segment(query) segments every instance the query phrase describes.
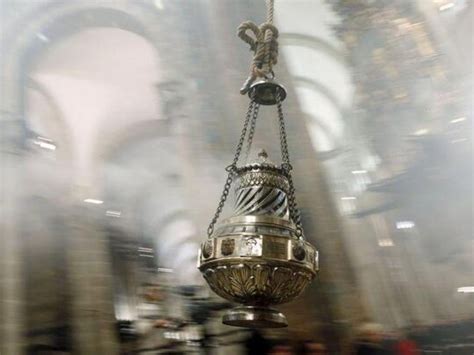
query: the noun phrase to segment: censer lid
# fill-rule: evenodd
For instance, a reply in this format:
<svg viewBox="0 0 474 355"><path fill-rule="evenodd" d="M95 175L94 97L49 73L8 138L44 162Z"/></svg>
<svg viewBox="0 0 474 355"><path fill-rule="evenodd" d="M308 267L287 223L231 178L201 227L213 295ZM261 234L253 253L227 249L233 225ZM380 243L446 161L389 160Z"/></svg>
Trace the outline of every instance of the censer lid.
<svg viewBox="0 0 474 355"><path fill-rule="evenodd" d="M258 155L259 162L247 165L237 170L236 174L238 178L235 187L235 201L234 216L246 216L255 215L276 217L282 219L289 219L289 208L287 195L289 191L289 185L288 176L282 168L278 167L268 160L268 154L262 149Z"/></svg>
<svg viewBox="0 0 474 355"><path fill-rule="evenodd" d="M267 152L263 149L261 149L258 154L257 162L250 163L236 169L236 174L241 175L249 171L255 170L275 172L280 174L284 176L288 175L286 171L282 168L273 163L268 157Z"/></svg>
<svg viewBox="0 0 474 355"><path fill-rule="evenodd" d="M261 186L266 186L279 189L286 193L289 191L288 173L283 169L272 162L268 159L268 155L263 148L258 154L258 158L257 162L246 165L236 169L235 173L238 178L238 181L235 187L236 191L246 188Z"/></svg>

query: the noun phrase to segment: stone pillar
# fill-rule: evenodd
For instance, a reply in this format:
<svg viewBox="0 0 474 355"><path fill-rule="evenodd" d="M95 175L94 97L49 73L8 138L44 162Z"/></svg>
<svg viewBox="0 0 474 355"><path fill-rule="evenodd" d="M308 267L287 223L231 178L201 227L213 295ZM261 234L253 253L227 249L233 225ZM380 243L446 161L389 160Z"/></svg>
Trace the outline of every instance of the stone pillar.
<svg viewBox="0 0 474 355"><path fill-rule="evenodd" d="M109 258L109 248L105 233L101 229L99 219L103 214L103 210L95 205L89 206L73 205L71 208L69 228L67 238L67 255L69 274L69 280L71 293L70 298L70 307L72 318L73 349L75 354L118 354L118 342L115 325L115 321L113 304L111 264Z"/></svg>
<svg viewBox="0 0 474 355"><path fill-rule="evenodd" d="M23 312L24 306L23 283L24 279L23 273L22 239L18 227L21 217L21 208L19 204L22 199L23 190L22 185L22 174L23 152L21 146L23 131L19 120L7 114L1 114L0 131L2 132L0 152L1 168L1 175L0 186L1 190L0 199L0 299L0 354L16 355L23 353L24 341L24 317Z"/></svg>

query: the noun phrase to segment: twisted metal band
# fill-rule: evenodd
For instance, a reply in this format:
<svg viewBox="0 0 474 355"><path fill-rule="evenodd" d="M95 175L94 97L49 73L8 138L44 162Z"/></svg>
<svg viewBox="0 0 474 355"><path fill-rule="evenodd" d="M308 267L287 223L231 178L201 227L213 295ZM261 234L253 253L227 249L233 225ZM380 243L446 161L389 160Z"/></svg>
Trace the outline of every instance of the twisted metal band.
<svg viewBox="0 0 474 355"><path fill-rule="evenodd" d="M288 211L287 195L281 190L276 188L265 186L254 186L245 188L239 190L236 202L234 215L269 215L276 216L280 218L286 218Z"/></svg>

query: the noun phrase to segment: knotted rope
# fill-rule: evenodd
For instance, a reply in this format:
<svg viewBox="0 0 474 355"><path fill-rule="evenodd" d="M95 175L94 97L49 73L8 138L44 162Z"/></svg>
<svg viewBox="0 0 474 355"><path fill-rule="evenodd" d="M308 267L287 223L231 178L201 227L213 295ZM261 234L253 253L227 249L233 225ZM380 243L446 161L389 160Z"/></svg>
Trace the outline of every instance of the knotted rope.
<svg viewBox="0 0 474 355"><path fill-rule="evenodd" d="M278 30L273 24L274 4L274 0L267 0L267 21L259 26L250 21L243 22L238 28L238 36L250 46L250 50L254 52L253 59L250 68L250 74L240 91L241 94L246 94L249 90L253 82L258 78L274 78L273 65L277 64L278 50ZM246 31L251 31L255 37L250 36Z"/></svg>

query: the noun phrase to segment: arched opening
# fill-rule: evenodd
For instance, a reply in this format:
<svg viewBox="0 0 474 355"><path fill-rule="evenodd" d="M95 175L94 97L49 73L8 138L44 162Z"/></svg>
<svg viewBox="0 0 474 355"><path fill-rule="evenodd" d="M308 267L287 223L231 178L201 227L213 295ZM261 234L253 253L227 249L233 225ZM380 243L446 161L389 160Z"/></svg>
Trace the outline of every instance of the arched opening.
<svg viewBox="0 0 474 355"><path fill-rule="evenodd" d="M94 178L91 173L96 163L95 153L99 148L130 125L143 120L161 119L159 104L154 86L159 79L159 67L154 48L145 38L121 29L107 28L87 28L53 44L34 64L29 76L44 88L54 100L62 113L63 119L69 129L70 141L66 143L72 148L73 167L78 179L77 183L83 185L91 185Z"/></svg>
<svg viewBox="0 0 474 355"><path fill-rule="evenodd" d="M35 260L41 257L51 261L45 266L47 273L36 273L34 263L25 263L24 270L29 276L26 280L26 303L31 306L27 316L29 343L32 348L45 345L53 347L70 346L66 344L59 345L58 332L73 326L66 315L71 312L71 299L87 308L95 308L94 304L111 296L105 292L92 301L87 295L87 287L82 288L81 294L73 294L82 287L78 284L63 287L64 292L70 295L69 304L59 301L43 308L40 303L43 299L57 300L58 273L66 271L70 273L67 277L73 283L86 275L106 275L111 265L104 265L100 272L94 265L94 258L89 251L108 253L108 234L96 233L104 222L103 209L91 210L96 227L84 250L79 247L80 239L70 230L67 214L57 214L53 227L40 221L52 212L51 206L55 205L55 210L71 211L71 205L82 205L87 208L86 198L104 199L103 186L103 155L105 148L115 144L123 132L144 122L158 121L162 119L160 104L155 85L159 82L161 69L155 48L148 39L128 28L94 27L104 22L89 20L90 27L75 21L69 23L67 29L61 27L61 21L54 30L45 30L37 34L36 40L41 42L41 48L35 51L30 50L24 60L29 63L24 82L29 84L23 87L24 121L30 143L36 151L28 156L26 169L31 172L29 177L31 193L25 202L25 210L29 215L36 216L23 232L28 240L33 239L42 245L42 249L27 247L24 251L27 260ZM34 290L40 282L43 297L36 297ZM94 12L88 12L89 16L94 16ZM109 24L120 24L120 20ZM56 37L55 31L62 35ZM79 265L90 265L84 268ZM99 12L99 18L104 14ZM67 258L57 258L62 255Z"/></svg>

